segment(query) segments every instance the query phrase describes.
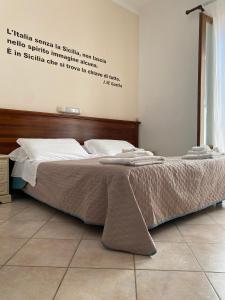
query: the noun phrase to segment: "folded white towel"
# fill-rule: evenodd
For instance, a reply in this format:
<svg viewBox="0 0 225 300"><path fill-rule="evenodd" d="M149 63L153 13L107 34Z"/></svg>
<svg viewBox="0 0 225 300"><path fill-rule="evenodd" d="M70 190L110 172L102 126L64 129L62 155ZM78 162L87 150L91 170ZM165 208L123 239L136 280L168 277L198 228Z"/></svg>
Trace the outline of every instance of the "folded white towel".
<svg viewBox="0 0 225 300"><path fill-rule="evenodd" d="M220 153L212 151L210 152L212 153L209 152L205 154L188 154L183 156L182 159L193 160L209 159L213 159L223 157L224 155L224 153Z"/></svg>
<svg viewBox="0 0 225 300"><path fill-rule="evenodd" d="M211 150L209 146L207 145L202 145L200 146L196 146L192 147L191 151L201 151L199 152L204 151L210 151Z"/></svg>
<svg viewBox="0 0 225 300"><path fill-rule="evenodd" d="M221 154L224 154L224 152L223 152L218 148L220 147L213 147L213 151Z"/></svg>
<svg viewBox="0 0 225 300"><path fill-rule="evenodd" d="M188 153L181 158L190 160L205 159L211 159L218 158L224 155L224 153L219 152L219 150L218 148L214 148L213 150L207 145L202 145L200 146L192 147L192 149L187 152Z"/></svg>
<svg viewBox="0 0 225 300"><path fill-rule="evenodd" d="M101 159L100 158L100 163L105 164L117 164L122 165L139 166L146 165L159 164L163 163L165 160L165 158L160 156L146 156L130 158L124 158L112 156L110 157L105 157Z"/></svg>
<svg viewBox="0 0 225 300"><path fill-rule="evenodd" d="M152 152L148 151L141 151L137 150L135 151L131 151L119 153L115 155L115 157L120 158L131 158L140 157L149 156L151 157L155 155Z"/></svg>
<svg viewBox="0 0 225 300"><path fill-rule="evenodd" d="M190 150L186 153L189 154L198 155L211 153L211 149L209 152L209 150L205 150L199 151Z"/></svg>

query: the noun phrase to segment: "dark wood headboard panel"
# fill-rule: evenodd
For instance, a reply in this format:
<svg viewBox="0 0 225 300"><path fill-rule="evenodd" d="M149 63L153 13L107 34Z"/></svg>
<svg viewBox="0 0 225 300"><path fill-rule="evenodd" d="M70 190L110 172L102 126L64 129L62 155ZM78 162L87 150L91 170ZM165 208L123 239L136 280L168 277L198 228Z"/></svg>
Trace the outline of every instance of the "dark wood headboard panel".
<svg viewBox="0 0 225 300"><path fill-rule="evenodd" d="M138 147L138 132L139 122L128 121L107 119L88 117L72 116L50 113L37 112L5 109L0 109L0 154L7 154L19 146L16 143L17 138L21 137L26 138L74 138L82 144L86 140L94 138L105 139L111 139L126 140Z"/></svg>

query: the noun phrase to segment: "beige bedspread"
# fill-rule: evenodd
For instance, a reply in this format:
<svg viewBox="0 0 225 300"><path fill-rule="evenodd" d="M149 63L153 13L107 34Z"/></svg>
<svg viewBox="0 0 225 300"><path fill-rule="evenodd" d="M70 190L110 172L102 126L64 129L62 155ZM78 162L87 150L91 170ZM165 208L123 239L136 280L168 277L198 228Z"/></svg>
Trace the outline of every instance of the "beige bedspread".
<svg viewBox="0 0 225 300"><path fill-rule="evenodd" d="M156 251L154 243L148 230L166 221L198 210L225 199L225 158L211 160L189 161L174 158L168 160L163 164L138 167L133 167L114 165L103 165L96 159L73 161L62 161L41 163L38 169L36 186L33 188L29 185L25 188L25 192L38 199L58 209L80 218L86 223L104 225L102 240L103 244L111 249L125 251L145 255L153 255Z"/></svg>

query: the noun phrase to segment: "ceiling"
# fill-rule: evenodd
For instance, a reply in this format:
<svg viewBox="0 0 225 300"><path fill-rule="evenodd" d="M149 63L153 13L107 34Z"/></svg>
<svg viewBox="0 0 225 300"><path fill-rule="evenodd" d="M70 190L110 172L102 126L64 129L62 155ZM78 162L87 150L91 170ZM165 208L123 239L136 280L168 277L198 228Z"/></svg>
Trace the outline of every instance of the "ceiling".
<svg viewBox="0 0 225 300"><path fill-rule="evenodd" d="M112 0L123 7L132 11L136 13L139 13L141 9L146 3L149 3L153 0Z"/></svg>

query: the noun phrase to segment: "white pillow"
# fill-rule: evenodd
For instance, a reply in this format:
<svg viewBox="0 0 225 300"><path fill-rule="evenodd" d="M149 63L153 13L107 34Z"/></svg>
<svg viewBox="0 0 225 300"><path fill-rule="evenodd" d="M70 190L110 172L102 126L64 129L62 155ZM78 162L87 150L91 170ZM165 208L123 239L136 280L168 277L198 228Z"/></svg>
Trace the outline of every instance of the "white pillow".
<svg viewBox="0 0 225 300"><path fill-rule="evenodd" d="M125 149L131 149L135 148L134 146L126 141L120 140L115 140L97 139L93 139L84 142L85 149L86 149L88 153L94 154L107 155L115 155L122 152Z"/></svg>
<svg viewBox="0 0 225 300"><path fill-rule="evenodd" d="M23 149L24 148L20 147L10 153L9 156L9 158L13 161L19 162L23 162L28 159L29 159L28 155L26 153Z"/></svg>
<svg viewBox="0 0 225 300"><path fill-rule="evenodd" d="M89 156L89 155L75 139L32 139L18 138L17 143L23 148L30 160L38 160L67 159L74 159L85 158Z"/></svg>

